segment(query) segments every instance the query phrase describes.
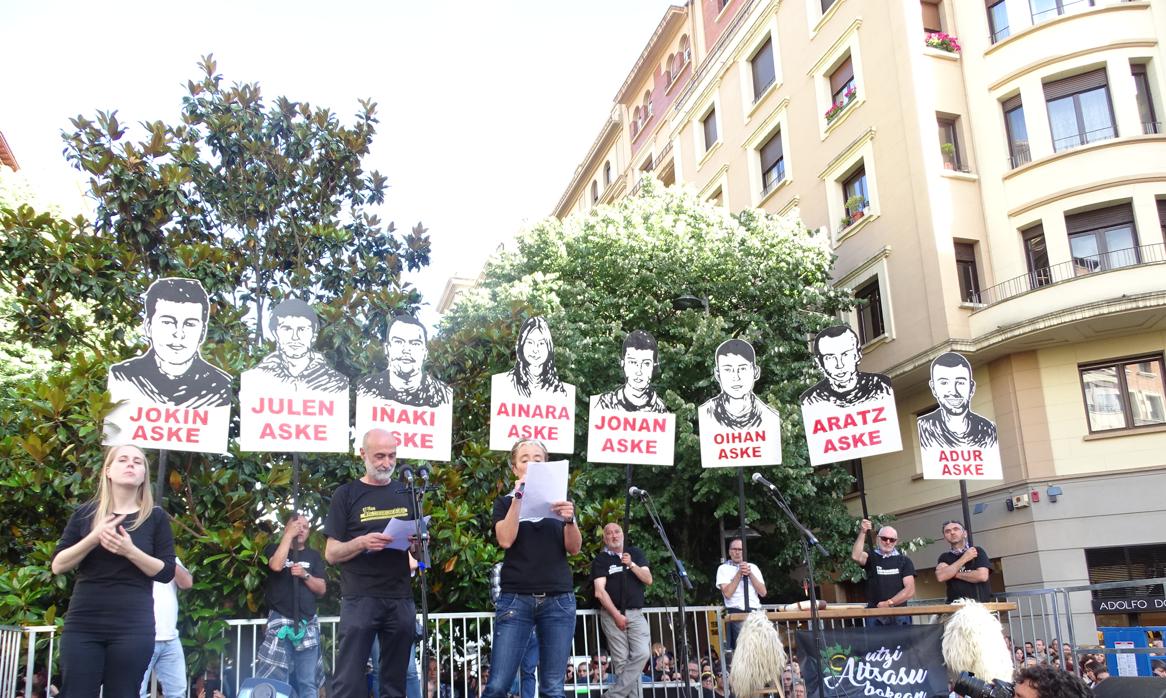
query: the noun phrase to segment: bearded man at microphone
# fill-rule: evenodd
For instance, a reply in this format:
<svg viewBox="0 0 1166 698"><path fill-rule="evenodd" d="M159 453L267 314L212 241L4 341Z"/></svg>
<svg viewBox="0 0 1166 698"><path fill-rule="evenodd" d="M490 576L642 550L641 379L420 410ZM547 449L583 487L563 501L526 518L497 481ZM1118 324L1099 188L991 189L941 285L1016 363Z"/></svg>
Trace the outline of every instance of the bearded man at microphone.
<svg viewBox="0 0 1166 698"><path fill-rule="evenodd" d="M716 575L716 584L723 595L726 613L744 613L747 597L749 611L761 608L760 597L764 597L767 593L763 576L760 570L744 560L744 545L742 539L734 538L729 541L729 559L719 566ZM726 645L729 650L734 650L742 622L730 622L727 629Z"/></svg>
<svg viewBox="0 0 1166 698"><path fill-rule="evenodd" d="M642 611L645 600L645 586L652 584L653 578L643 551L636 547L626 545L622 526L613 522L606 525L603 532L604 548L592 562L591 573L597 601L601 604L600 623L604 632L616 677L615 683L605 694L610 698L631 698L638 696L643 666L651 654L649 624Z"/></svg>

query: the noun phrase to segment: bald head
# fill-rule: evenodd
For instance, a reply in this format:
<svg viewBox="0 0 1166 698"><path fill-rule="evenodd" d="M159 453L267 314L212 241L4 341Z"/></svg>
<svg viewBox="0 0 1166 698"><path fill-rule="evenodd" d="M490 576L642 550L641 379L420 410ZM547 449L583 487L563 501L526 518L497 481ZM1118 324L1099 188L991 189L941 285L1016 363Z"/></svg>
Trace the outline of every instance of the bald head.
<svg viewBox="0 0 1166 698"><path fill-rule="evenodd" d="M390 482L396 463L399 440L396 436L386 430L379 428L375 428L367 431L363 438L360 454L366 468L366 473L363 479L368 485L385 485Z"/></svg>
<svg viewBox="0 0 1166 698"><path fill-rule="evenodd" d="M880 550L884 552L888 552L895 548L898 540L898 533L892 526L884 526L878 530L877 539L877 543Z"/></svg>
<svg viewBox="0 0 1166 698"><path fill-rule="evenodd" d="M607 524L603 530L604 545L613 552L622 552L624 545L624 536L622 528L618 523L613 522Z"/></svg>

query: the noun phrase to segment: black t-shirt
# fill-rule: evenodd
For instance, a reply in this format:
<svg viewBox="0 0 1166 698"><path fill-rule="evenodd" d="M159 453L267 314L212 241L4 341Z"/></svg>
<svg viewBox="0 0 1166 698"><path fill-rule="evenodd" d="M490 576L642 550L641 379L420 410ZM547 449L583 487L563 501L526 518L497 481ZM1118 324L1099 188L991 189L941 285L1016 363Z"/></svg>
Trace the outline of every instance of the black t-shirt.
<svg viewBox="0 0 1166 698"><path fill-rule="evenodd" d="M887 557L871 552L864 567L867 578L867 589L868 607L875 607L880 602L891 598L904 588L903 577L916 575L913 563L907 556L900 554Z"/></svg>
<svg viewBox="0 0 1166 698"><path fill-rule="evenodd" d="M645 586L632 572L621 564L620 558L604 549L593 560L591 568L591 580L607 578L605 589L617 609L621 608L626 588L626 609L642 609L645 602L644 594ZM626 546L625 551L629 553L633 562L639 566L647 566L647 561L643 551L634 546Z"/></svg>
<svg viewBox="0 0 1166 698"><path fill-rule="evenodd" d="M368 533L382 532L391 518L410 519L415 518L415 505L407 493L397 493L402 483L395 480L383 486L369 485L360 480L354 480L339 487L333 496L323 530L325 535L340 542L345 542ZM341 564L341 592L343 597L412 598L408 553L401 550L386 549L378 552L363 552Z"/></svg>
<svg viewBox="0 0 1166 698"><path fill-rule="evenodd" d="M951 603L957 599L968 598L981 602L989 601L991 594L990 582L975 583L963 581L954 577L946 582L947 590L947 603ZM970 571L980 568L987 568L991 570L992 565L984 548L977 546L978 556L958 571ZM963 555L948 551L939 555L938 562L950 565L956 562Z"/></svg>
<svg viewBox="0 0 1166 698"><path fill-rule="evenodd" d="M169 517L160 507L154 507L148 518L135 531L130 528L138 518L136 514L127 515L122 524L136 547L146 554L162 560L163 566L158 574L150 578L125 557L108 551L99 545L92 549L79 563L65 623L65 630L154 636L153 581L168 582L174 578L175 558L174 542ZM90 533L96 505L91 502L80 506L70 518L52 556L78 543Z"/></svg>
<svg viewBox="0 0 1166 698"><path fill-rule="evenodd" d="M268 572L266 582L265 597L268 608L287 618L295 620L293 613L293 589L299 596L299 619L309 619L316 614L316 597L302 580L292 576L290 569L293 554L299 564L303 565L308 573L316 577L324 577L324 562L320 554L313 549L307 547L298 551L290 550L283 570L275 572L265 565ZM268 558L273 555L278 546L272 543L263 551Z"/></svg>
<svg viewBox="0 0 1166 698"><path fill-rule="evenodd" d="M516 539L511 547L505 551L501 580L501 592L506 593L532 594L539 593L568 593L573 591L572 575L567 560L563 537L564 522L554 517L548 517L537 521L521 521ZM505 495L494 500L493 521L495 525L506 517L511 505L512 495Z"/></svg>

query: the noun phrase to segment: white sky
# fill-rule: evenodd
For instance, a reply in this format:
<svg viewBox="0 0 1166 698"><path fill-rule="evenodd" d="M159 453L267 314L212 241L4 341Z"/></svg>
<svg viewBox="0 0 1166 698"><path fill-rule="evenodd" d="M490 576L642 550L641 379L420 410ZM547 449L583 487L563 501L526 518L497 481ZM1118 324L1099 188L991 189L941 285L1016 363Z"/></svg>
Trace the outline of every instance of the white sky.
<svg viewBox="0 0 1166 698"><path fill-rule="evenodd" d="M116 3L0 0L0 63L4 72L0 128L36 192L74 212L80 176L63 161L60 133L78 113L91 117L100 109L118 109L120 122L177 121L186 80L198 78L198 57L211 51L227 81L259 82L267 99L280 95L330 108L349 124L362 96L378 101L379 131L365 166L387 175L390 187L381 217L404 229L423 220L433 240L431 267L412 278L430 307L423 315L429 324L448 276L475 272L498 243L549 213L610 112L613 97L670 3L666 0L522 0L478 2L380 0L364 2L146 2L138 0Z"/></svg>

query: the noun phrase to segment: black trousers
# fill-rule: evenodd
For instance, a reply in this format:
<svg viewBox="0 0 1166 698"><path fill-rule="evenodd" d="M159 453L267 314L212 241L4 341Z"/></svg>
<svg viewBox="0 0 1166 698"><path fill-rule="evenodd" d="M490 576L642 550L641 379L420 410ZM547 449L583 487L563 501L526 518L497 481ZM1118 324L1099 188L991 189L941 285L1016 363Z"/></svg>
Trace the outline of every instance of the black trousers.
<svg viewBox="0 0 1166 698"><path fill-rule="evenodd" d="M368 692L366 669L374 637L379 638L380 650L380 698L405 698L406 673L415 634L415 608L412 598L347 597L341 600L339 647L334 670L332 695L338 698L367 698Z"/></svg>
<svg viewBox="0 0 1166 698"><path fill-rule="evenodd" d="M61 638L60 659L62 674L61 694L73 698L96 698L100 694L105 698L137 698L142 680L154 650L154 635L103 632L95 633L66 629Z"/></svg>

